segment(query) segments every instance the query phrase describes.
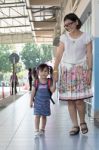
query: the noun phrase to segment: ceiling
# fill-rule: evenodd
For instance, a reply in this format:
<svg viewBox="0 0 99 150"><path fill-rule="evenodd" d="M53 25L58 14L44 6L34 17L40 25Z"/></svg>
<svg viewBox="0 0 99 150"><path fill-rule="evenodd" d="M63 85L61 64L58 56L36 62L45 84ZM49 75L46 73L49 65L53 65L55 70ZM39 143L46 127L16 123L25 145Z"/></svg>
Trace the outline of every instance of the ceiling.
<svg viewBox="0 0 99 150"><path fill-rule="evenodd" d="M22 43L34 41L38 43L49 43L53 42L53 38L55 33L55 27L57 23L57 18L58 14L61 10L61 1L63 0L0 0L0 43Z"/></svg>

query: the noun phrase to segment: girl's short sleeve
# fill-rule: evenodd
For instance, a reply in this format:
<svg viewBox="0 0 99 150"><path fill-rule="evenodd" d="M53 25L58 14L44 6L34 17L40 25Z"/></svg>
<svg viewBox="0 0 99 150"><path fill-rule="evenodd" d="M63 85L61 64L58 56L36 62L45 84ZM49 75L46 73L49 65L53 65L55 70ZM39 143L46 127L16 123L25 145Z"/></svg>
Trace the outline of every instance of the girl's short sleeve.
<svg viewBox="0 0 99 150"><path fill-rule="evenodd" d="M66 38L65 34L64 34L60 36L60 42L65 43Z"/></svg>
<svg viewBox="0 0 99 150"><path fill-rule="evenodd" d="M86 34L86 42L85 40L86 44L87 44L93 40L93 38L90 34Z"/></svg>

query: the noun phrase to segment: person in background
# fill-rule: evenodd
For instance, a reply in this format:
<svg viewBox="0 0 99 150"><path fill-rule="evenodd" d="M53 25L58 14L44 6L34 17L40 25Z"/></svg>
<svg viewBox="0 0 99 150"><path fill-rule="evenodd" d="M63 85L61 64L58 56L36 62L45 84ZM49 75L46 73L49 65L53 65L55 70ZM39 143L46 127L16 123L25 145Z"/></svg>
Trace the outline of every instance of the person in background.
<svg viewBox="0 0 99 150"><path fill-rule="evenodd" d="M87 33L81 31L80 29L82 25L81 21L80 20L76 14L72 13L68 14L64 17L64 28L65 28L67 32L60 37L60 43L57 49L54 67L54 80L58 81L58 67L60 63L60 73L59 94L60 99L68 101L68 108L70 116L73 126L70 131L70 135L74 135L78 134L80 130L84 134L88 133L88 129L87 124L85 120L85 104L84 100L92 97L91 83L92 77L92 66L93 62L92 57L92 37ZM79 124L78 120L79 122L80 120L80 126Z"/></svg>
<svg viewBox="0 0 99 150"><path fill-rule="evenodd" d="M48 85L48 77L47 79L49 72L49 66L46 64L40 64L38 67L37 71L38 75L38 80L39 80L38 84L38 88L36 90L36 86L34 83L33 88L30 101L30 107L34 107L35 123L35 136L37 136L41 135L45 133L45 129L47 121L47 116L50 116L51 115L50 106L50 100L51 102L50 97L51 99L50 90L53 93L55 91L56 87L56 83L53 81L50 86L49 88ZM41 129L40 126L40 120L41 122Z"/></svg>
<svg viewBox="0 0 99 150"><path fill-rule="evenodd" d="M29 89L31 92L32 88L32 79L33 81L32 74L32 69L30 67L28 70L28 75L29 85Z"/></svg>
<svg viewBox="0 0 99 150"><path fill-rule="evenodd" d="M18 78L16 74L16 71L15 73L11 75L10 80L12 91L11 89L11 93L13 96L14 88L14 83L15 85L15 95L17 92L17 90Z"/></svg>
<svg viewBox="0 0 99 150"><path fill-rule="evenodd" d="M37 71L37 67L34 67L33 70L33 80L38 79Z"/></svg>

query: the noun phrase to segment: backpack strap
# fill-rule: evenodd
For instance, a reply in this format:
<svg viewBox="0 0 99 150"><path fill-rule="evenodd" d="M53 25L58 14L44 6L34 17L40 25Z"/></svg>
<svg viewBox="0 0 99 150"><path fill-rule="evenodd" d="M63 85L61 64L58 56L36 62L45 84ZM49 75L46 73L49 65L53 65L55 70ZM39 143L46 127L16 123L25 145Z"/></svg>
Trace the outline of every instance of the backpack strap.
<svg viewBox="0 0 99 150"><path fill-rule="evenodd" d="M37 79L36 78L34 82L35 92L34 98L33 102L35 100L35 96L38 88L39 80Z"/></svg>
<svg viewBox="0 0 99 150"><path fill-rule="evenodd" d="M48 77L48 83L47 81L48 87L48 89L50 89L51 81Z"/></svg>
<svg viewBox="0 0 99 150"><path fill-rule="evenodd" d="M54 100L52 98L52 92L50 90L51 83L51 79L49 77L48 80L48 89L50 93L50 98L53 104L55 104Z"/></svg>
<svg viewBox="0 0 99 150"><path fill-rule="evenodd" d="M38 79L35 79L34 84L36 90L37 92L39 81Z"/></svg>

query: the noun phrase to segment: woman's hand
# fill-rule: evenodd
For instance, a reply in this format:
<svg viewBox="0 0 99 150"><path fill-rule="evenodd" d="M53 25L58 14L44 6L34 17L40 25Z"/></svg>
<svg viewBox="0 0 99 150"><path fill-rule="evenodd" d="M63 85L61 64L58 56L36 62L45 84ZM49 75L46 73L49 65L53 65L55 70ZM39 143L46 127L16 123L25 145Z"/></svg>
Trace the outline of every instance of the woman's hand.
<svg viewBox="0 0 99 150"><path fill-rule="evenodd" d="M58 80L58 71L54 71L53 74L53 79L56 83Z"/></svg>
<svg viewBox="0 0 99 150"><path fill-rule="evenodd" d="M90 87L91 84L92 76L92 70L88 70L87 73L87 83Z"/></svg>

